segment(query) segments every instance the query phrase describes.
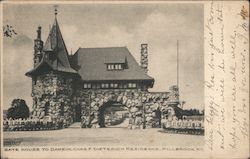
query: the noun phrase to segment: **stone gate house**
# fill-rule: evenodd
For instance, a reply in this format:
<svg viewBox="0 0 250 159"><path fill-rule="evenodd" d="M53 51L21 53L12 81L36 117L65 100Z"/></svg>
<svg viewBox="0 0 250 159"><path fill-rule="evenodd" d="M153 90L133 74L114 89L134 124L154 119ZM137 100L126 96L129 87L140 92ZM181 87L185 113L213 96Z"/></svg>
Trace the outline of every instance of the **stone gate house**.
<svg viewBox="0 0 250 159"><path fill-rule="evenodd" d="M129 113L129 128L140 128L161 127L161 119L166 118L166 112L170 107L174 107L178 105L178 88L175 86L171 87L169 92L157 93L148 92L148 88L152 88L154 84L154 79L147 74L148 64L148 55L147 44L141 44L141 65L139 65L126 47L87 48L79 48L74 55L69 55L60 30L56 16L45 45L41 39L41 27L38 27L37 33L37 37L34 41L34 68L25 74L32 78L32 92L33 104L32 117L43 119L49 117L54 121L57 122L63 119L64 124L66 127L75 122L81 122L82 127L89 127L96 128L105 126L104 121L104 110L111 105L119 103L127 109Z"/></svg>

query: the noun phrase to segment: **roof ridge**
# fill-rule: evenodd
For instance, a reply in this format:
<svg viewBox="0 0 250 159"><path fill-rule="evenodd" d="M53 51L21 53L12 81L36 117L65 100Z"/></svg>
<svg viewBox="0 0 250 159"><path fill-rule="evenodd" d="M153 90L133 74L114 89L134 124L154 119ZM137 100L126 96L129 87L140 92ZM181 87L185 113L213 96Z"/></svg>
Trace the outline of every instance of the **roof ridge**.
<svg viewBox="0 0 250 159"><path fill-rule="evenodd" d="M108 46L106 47L84 47L86 48L79 47L78 51L80 49L100 49L113 48L127 48L127 46Z"/></svg>

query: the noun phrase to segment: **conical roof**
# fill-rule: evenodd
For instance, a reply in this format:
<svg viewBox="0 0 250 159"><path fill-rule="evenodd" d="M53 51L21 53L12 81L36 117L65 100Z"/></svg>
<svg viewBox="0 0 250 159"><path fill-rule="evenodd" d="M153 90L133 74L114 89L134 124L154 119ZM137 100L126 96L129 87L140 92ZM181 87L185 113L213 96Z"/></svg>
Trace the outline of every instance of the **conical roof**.
<svg viewBox="0 0 250 159"><path fill-rule="evenodd" d="M58 60L57 62L59 66L70 67L70 64L68 58L68 54L67 49L64 42L59 26L56 17L55 20L45 44L44 49L45 52L48 51L54 54L55 54L57 60Z"/></svg>
<svg viewBox="0 0 250 159"><path fill-rule="evenodd" d="M62 36L57 20L56 16L55 19L55 20L53 25L51 29L47 39L43 48L43 52L44 50L45 54L49 54L49 59L47 59L41 60L41 61L40 64L30 71L25 74L27 75L31 75L34 73L38 73L39 75L39 68L41 67L37 67L42 65L41 63L42 63L46 62L53 70L62 72L77 73L74 69L72 69L69 62L67 49Z"/></svg>

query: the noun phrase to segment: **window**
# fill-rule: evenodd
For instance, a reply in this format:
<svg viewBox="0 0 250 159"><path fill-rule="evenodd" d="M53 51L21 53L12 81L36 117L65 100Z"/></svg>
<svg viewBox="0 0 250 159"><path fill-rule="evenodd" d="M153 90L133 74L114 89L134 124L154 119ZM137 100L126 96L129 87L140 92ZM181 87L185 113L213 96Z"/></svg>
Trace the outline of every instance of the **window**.
<svg viewBox="0 0 250 159"><path fill-rule="evenodd" d="M115 70L118 70L119 66L119 64L115 64Z"/></svg>
<svg viewBox="0 0 250 159"><path fill-rule="evenodd" d="M87 83L83 83L85 84L83 85L85 90L87 87Z"/></svg>
<svg viewBox="0 0 250 159"><path fill-rule="evenodd" d="M102 83L101 86L101 88L109 88L109 84L107 83Z"/></svg>
<svg viewBox="0 0 250 159"><path fill-rule="evenodd" d="M110 88L118 88L118 84L116 83L110 83Z"/></svg>
<svg viewBox="0 0 250 159"><path fill-rule="evenodd" d="M127 83L124 83L123 86L123 88L127 88L128 87Z"/></svg>
<svg viewBox="0 0 250 159"><path fill-rule="evenodd" d="M101 85L101 88L105 88L105 84L103 82Z"/></svg>
<svg viewBox="0 0 250 159"><path fill-rule="evenodd" d="M107 65L107 69L110 70L111 70L111 65L109 65L111 64Z"/></svg>
<svg viewBox="0 0 250 159"><path fill-rule="evenodd" d="M112 83L110 83L110 88L114 88L114 84Z"/></svg>
<svg viewBox="0 0 250 159"><path fill-rule="evenodd" d="M121 82L118 86L118 88L123 88L123 84Z"/></svg>
<svg viewBox="0 0 250 159"><path fill-rule="evenodd" d="M84 83L83 86L84 89L90 89L91 87L91 83Z"/></svg>
<svg viewBox="0 0 250 159"><path fill-rule="evenodd" d="M45 111L44 109L45 113L45 116L49 115L49 111L48 113L50 102L46 102L45 105Z"/></svg>
<svg viewBox="0 0 250 159"><path fill-rule="evenodd" d="M136 88L136 83L128 83L128 88Z"/></svg>
<svg viewBox="0 0 250 159"><path fill-rule="evenodd" d="M119 71L120 70L122 69L122 65L120 63L118 66Z"/></svg>
<svg viewBox="0 0 250 159"><path fill-rule="evenodd" d="M93 85L92 83L92 88L95 89L99 89L101 87L100 83L94 83Z"/></svg>
<svg viewBox="0 0 250 159"><path fill-rule="evenodd" d="M98 82L96 85L97 90L98 89L100 88L100 84Z"/></svg>
<svg viewBox="0 0 250 159"><path fill-rule="evenodd" d="M123 89L121 88L128 88L128 84L126 83L118 83L120 84L112 82L110 83L105 83L97 84L95 87L96 88L109 89L109 88L114 89L119 88ZM94 84L93 86L92 84L92 88L94 88ZM130 87L134 87L136 86L132 86Z"/></svg>
<svg viewBox="0 0 250 159"><path fill-rule="evenodd" d="M129 83L128 86L130 88L132 88L132 83Z"/></svg>
<svg viewBox="0 0 250 159"><path fill-rule="evenodd" d="M63 116L64 116L64 103L61 103L60 108L60 115Z"/></svg>
<svg viewBox="0 0 250 159"><path fill-rule="evenodd" d="M114 88L118 88L118 84L116 83L114 83Z"/></svg>
<svg viewBox="0 0 250 159"><path fill-rule="evenodd" d="M88 87L89 88L91 88L91 84L89 82Z"/></svg>
<svg viewBox="0 0 250 159"><path fill-rule="evenodd" d="M136 88L136 83L133 83L132 86L132 88Z"/></svg>
<svg viewBox="0 0 250 159"><path fill-rule="evenodd" d="M107 64L107 70L123 70L124 68L123 69L123 64Z"/></svg>
<svg viewBox="0 0 250 159"><path fill-rule="evenodd" d="M114 65L112 63L110 66L110 70L114 70Z"/></svg>
<svg viewBox="0 0 250 159"><path fill-rule="evenodd" d="M105 85L105 88L109 88L109 84L107 82Z"/></svg>

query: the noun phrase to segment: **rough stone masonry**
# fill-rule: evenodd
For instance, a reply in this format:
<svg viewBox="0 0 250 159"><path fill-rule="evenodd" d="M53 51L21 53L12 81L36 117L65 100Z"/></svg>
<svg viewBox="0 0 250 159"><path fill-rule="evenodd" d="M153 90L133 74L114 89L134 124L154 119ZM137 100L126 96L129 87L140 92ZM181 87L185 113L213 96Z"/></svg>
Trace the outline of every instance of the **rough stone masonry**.
<svg viewBox="0 0 250 159"><path fill-rule="evenodd" d="M89 48L79 48L74 55L69 55L66 48L57 20L55 15L55 20L45 44L43 43L41 35L41 27L39 26L37 32L37 37L34 41L34 68L27 72L26 75L32 78L32 92L33 104L32 117L42 119L49 118L55 123L63 122L64 127L68 127L74 122L81 122L81 128L96 128L103 127L103 122L104 118L103 113L106 108L115 103L120 103L129 113L129 123L128 128L133 129L151 128L156 127L161 127L162 121L167 118L169 107L177 107L179 103L178 87L173 85L168 92L149 92L147 88L152 88L155 80L147 74L148 70L148 44L141 44L141 65L139 65L126 47Z"/></svg>

